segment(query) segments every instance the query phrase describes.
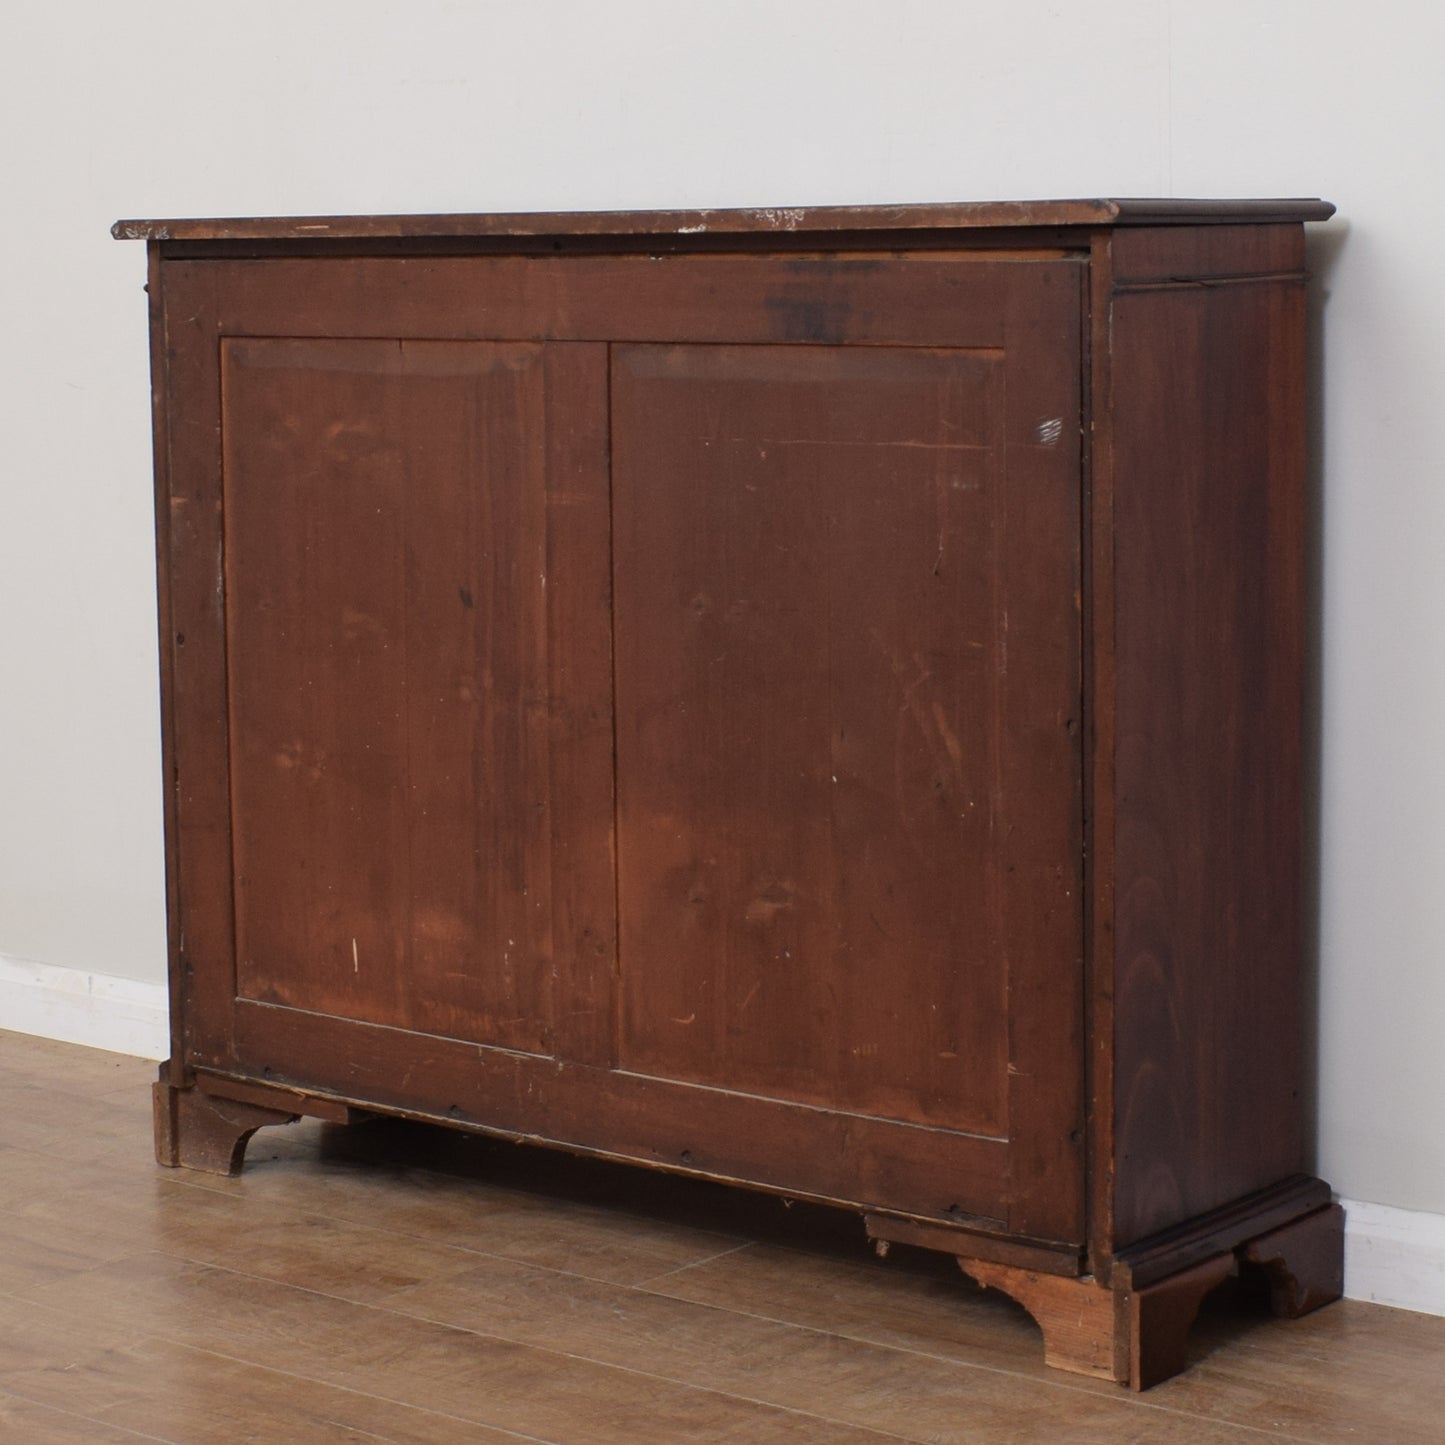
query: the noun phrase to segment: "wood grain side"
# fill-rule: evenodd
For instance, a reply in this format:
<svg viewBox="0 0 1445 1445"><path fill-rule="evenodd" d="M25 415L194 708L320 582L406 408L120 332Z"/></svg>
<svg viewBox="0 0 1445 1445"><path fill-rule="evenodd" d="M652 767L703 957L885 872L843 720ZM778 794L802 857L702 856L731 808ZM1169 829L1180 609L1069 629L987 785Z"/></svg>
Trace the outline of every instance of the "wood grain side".
<svg viewBox="0 0 1445 1445"><path fill-rule="evenodd" d="M1121 1246L1299 1171L1301 1157L1302 806L1300 745L1303 655L1304 291L1290 281L1116 294L1112 308L1116 706L1115 1236Z"/></svg>
<svg viewBox="0 0 1445 1445"><path fill-rule="evenodd" d="M1300 225L1230 225L1207 227L1143 227L1117 230L1111 236L1111 264L1113 283L1117 288L1175 283L1195 286L1225 279L1301 273L1304 263L1304 238Z"/></svg>

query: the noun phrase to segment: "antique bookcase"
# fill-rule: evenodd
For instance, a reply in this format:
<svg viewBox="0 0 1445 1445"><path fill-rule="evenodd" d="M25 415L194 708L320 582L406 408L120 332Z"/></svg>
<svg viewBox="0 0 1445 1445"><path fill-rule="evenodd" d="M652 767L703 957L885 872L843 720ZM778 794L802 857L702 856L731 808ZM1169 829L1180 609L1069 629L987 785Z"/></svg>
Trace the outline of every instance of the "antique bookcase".
<svg viewBox="0 0 1445 1445"><path fill-rule="evenodd" d="M255 1128L301 1116L407 1115L835 1204L859 1212L871 1238L942 1249L1035 1314L1054 1364L1143 1386L1176 1370L1199 1298L1242 1265L1268 1270L1278 1310L1297 1314L1339 1295L1342 1220L1325 1184L1303 1173L1302 681L1306 634L1305 304L1302 225L1332 211L1319 201L1081 201L807 210L118 223L149 246L171 945L172 1051L155 1091L161 1163L234 1171Z"/></svg>

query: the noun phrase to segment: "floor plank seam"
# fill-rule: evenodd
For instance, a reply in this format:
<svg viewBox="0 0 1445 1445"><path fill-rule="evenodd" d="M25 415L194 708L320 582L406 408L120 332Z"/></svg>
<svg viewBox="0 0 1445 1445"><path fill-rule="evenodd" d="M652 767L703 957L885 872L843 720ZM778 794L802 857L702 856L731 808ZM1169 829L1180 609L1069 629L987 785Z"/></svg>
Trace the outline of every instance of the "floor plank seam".
<svg viewBox="0 0 1445 1445"><path fill-rule="evenodd" d="M442 1247L479 1261L491 1260L524 1265L554 1274L622 1287L634 1287L639 1282L621 1281L611 1276L591 1274L463 1244L448 1242ZM350 1213L339 1214L308 1207L294 1212L303 1217L323 1220L330 1224L386 1235L393 1238L417 1241L436 1247L435 1236L423 1231L403 1229L367 1221ZM204 1180L169 1176L197 1172L165 1170L157 1166L159 1181L164 1187L197 1188L210 1195L244 1199L242 1190L218 1187ZM679 1267L679 1271L697 1266L752 1246L757 1242L741 1238L715 1254ZM644 1283L663 1278L676 1271L669 1270L640 1282ZM287 1208L268 1200L261 1200L267 1209ZM517 1198L536 1199L522 1192L508 1190ZM417 1287L410 1285L401 1287L399 1294Z"/></svg>
<svg viewBox="0 0 1445 1445"><path fill-rule="evenodd" d="M221 1350L189 1343L170 1341L193 1353L229 1362L307 1384L323 1384L328 1388L360 1399L417 1411L444 1420L467 1426L481 1425L529 1445L567 1445L565 1442L482 1421L429 1405L423 1406L407 1401L304 1374L261 1363ZM348 1429L356 1429L343 1422L336 1422Z"/></svg>
<svg viewBox="0 0 1445 1445"><path fill-rule="evenodd" d="M566 1279L573 1279L620 1289L638 1288L638 1284L603 1275L589 1274L521 1257L448 1244L444 1248L453 1249L468 1256L470 1261L498 1263L530 1269ZM313 1216L350 1227L372 1229L403 1239L419 1240L434 1245L434 1241L429 1236L389 1230L382 1226L361 1225L354 1221L332 1216ZM433 1279L423 1279L388 1292L372 1303L384 1305L437 1282ZM735 1251L728 1250L713 1258L720 1258ZM746 1243L735 1248L748 1248Z"/></svg>
<svg viewBox="0 0 1445 1445"><path fill-rule="evenodd" d="M881 1439L905 1442L909 1445L932 1445L929 1437L906 1435L779 1403L768 1399L695 1383L675 1375L661 1374L608 1360L492 1335L454 1322L425 1315L407 1315L406 1318L460 1331L490 1341L513 1345L517 1344L562 1358L620 1371L640 1378L699 1391L706 1394L751 1404L782 1413L842 1428L873 1433ZM986 1368L955 1360L944 1360L943 1363L962 1369ZM845 1338L806 1326L794 1326L825 1338ZM725 1312L723 1306L703 1306Z"/></svg>
<svg viewBox="0 0 1445 1445"><path fill-rule="evenodd" d="M869 1338L851 1332L825 1329L754 1311L690 1300L660 1290L592 1280L622 1290L633 1290L723 1314L733 1314L828 1339L837 1339L896 1354L912 1356L958 1370L977 1371L1117 1405L1124 1409L1148 1410L1175 1418L1225 1426L1269 1439L1289 1441L1294 1445L1319 1445L1314 1437L1300 1436L1186 1410L1141 1398L1105 1391L1066 1379L1042 1379L1030 1372L953 1357ZM425 1314L402 1313L388 1307L387 1301L398 1299L419 1286L409 1286L379 1302L364 1301L164 1250L141 1250L121 1258L139 1259L148 1254L160 1255L200 1269L244 1278L386 1315L422 1322L504 1346L520 1345L542 1353L751 1404L844 1428L876 1430L865 1426L762 1399L611 1361L514 1339ZM338 1384L322 1376L275 1371L299 1379L316 1381L363 1396L410 1408L429 1408L387 1395L374 1395ZM211 1349L203 1351L260 1369L275 1370L273 1366ZM191 1349L200 1348L162 1331L153 1331L154 1336ZM879 1438L913 1442L919 1438L882 1432ZM42 1303L6 1292L0 1296L27 1305ZM499 1429L490 1422L453 1417ZM546 1272L566 1276L567 1272L554 1269ZM100 1263L78 1274L105 1267Z"/></svg>
<svg viewBox="0 0 1445 1445"><path fill-rule="evenodd" d="M906 1436L788 1406L603 1359L515 1339L423 1314L402 1314L381 1304L366 1302L224 1266L211 1264L161 1250L146 1250L127 1257L140 1260L147 1254L159 1255L204 1270L243 1278L369 1311L456 1332L503 1347L522 1348L544 1355L615 1371L641 1379L671 1385L721 1399L741 1401L784 1414L847 1429L860 1430L909 1445L929 1445L922 1437ZM152 1337L190 1348L197 1348L192 1342L152 1325ZM322 1375L297 1373L296 1378L334 1386L334 1382ZM413 1402L388 1395L373 1397L417 1409ZM238 1355L237 1362L264 1369L275 1368ZM489 1421L460 1417L469 1423L492 1425ZM219 1351L209 1351L225 1358L232 1358ZM826 1336L826 1331L808 1330Z"/></svg>
<svg viewBox="0 0 1445 1445"><path fill-rule="evenodd" d="M728 1313L733 1313L765 1323L804 1330L828 1338L834 1338L962 1369L977 1370L1009 1379L1119 1405L1128 1409L1153 1410L1180 1417L1238 1429L1299 1445L1320 1445L1314 1437L1300 1436L1177 1408L1125 1392L1121 1387L1099 1388L1082 1377L1043 1378L1029 1371L974 1361L883 1341L846 1330L825 1330L778 1316L729 1306L703 1305ZM643 1289L648 1293L690 1304L703 1303L662 1291Z"/></svg>
<svg viewBox="0 0 1445 1445"><path fill-rule="evenodd" d="M0 1401L7 1395L13 1399L88 1425L99 1425L139 1440L153 1442L157 1445L188 1445L185 1440L170 1436L162 1436L138 1431L126 1426L115 1424L99 1415L80 1412L56 1405L23 1392L9 1382L0 1387Z"/></svg>
<svg viewBox="0 0 1445 1445"><path fill-rule="evenodd" d="M449 1242L440 1247L476 1261L495 1261L522 1265L557 1275L622 1288L635 1287L714 1260L753 1246L755 1241L744 1239L702 1259L638 1282L619 1280L615 1277L566 1269L520 1257ZM330 1224L422 1243L437 1248L434 1236L426 1232L401 1229L367 1222L350 1214L337 1214L311 1208L298 1210L270 1200L259 1200L259 1204L269 1211L289 1213L293 1218L322 1220ZM204 1179L187 1177L198 1173L191 1170L171 1170L156 1165L155 1180L163 1188L199 1189L209 1196L238 1199L245 1197L241 1190L214 1186ZM433 1281L422 1280L413 1285L404 1285L386 1295L385 1299L398 1298ZM49 1160L61 1156L23 1146L8 1146ZM128 1251L90 1267L95 1268L130 1257L135 1251ZM187 1258L191 1263L204 1265L210 1262L162 1251L178 1258ZM512 1195L526 1199L535 1198L520 1191L508 1191ZM75 1164L73 1149L65 1158L65 1162Z"/></svg>
<svg viewBox="0 0 1445 1445"><path fill-rule="evenodd" d="M308 1385L323 1384L326 1388L360 1399L414 1411L467 1426L480 1425L528 1445L566 1445L566 1442L459 1415L454 1412L360 1389L316 1376L302 1374L240 1355L199 1345L166 1335L163 1331L154 1331L144 1336L147 1341L163 1342L187 1353L223 1360L247 1369ZM61 1321L71 1322L70 1313L47 1303L29 1300L0 1291L0 1305L10 1301L31 1313L38 1309ZM143 1434L125 1426L116 1425L104 1416L116 1406L101 1412L77 1417L136 1435L141 1439L162 1441L166 1445L186 1445L186 1440ZM7 1393L30 1404L72 1415L77 1414L16 1389L12 1383L0 1383L0 1397Z"/></svg>
<svg viewBox="0 0 1445 1445"><path fill-rule="evenodd" d="M753 1247L754 1242L745 1240L715 1254L688 1263L638 1281L629 1282L625 1287L646 1292L653 1292L650 1287L655 1283L703 1266Z"/></svg>

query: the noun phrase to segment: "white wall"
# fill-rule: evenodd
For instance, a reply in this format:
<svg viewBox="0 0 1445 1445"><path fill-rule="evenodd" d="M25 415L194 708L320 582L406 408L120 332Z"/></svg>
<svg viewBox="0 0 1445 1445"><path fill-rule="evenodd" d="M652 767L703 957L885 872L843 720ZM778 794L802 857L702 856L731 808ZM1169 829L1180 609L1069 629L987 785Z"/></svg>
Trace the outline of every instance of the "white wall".
<svg viewBox="0 0 1445 1445"><path fill-rule="evenodd" d="M1118 0L1112 6L958 0L568 3L564 0L252 0L246 5L7 0L0 14L0 289L0 316L0 955L158 983L164 954L142 248L106 238L117 216L758 205L1114 194L1324 194L1342 209L1314 246L1323 312L1322 476L1323 504L1319 1170L1346 1196L1445 1214L1445 751L1435 740L1445 709L1445 480L1437 396L1445 379L1445 276L1434 255L1445 214L1438 67L1445 27L1438 8L1386 1L1365 11L1337 0Z"/></svg>

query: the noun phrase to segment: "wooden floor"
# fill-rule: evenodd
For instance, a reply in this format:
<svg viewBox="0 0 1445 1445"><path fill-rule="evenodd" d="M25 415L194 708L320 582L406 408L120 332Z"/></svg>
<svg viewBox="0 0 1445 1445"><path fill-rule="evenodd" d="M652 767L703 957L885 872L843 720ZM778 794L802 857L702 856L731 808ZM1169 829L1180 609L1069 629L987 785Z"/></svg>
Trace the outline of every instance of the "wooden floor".
<svg viewBox="0 0 1445 1445"><path fill-rule="evenodd" d="M347 1129L308 1123L258 1133L239 1180L155 1168L150 1158L151 1063L0 1031L0 1442L331 1442L759 1442L1217 1441L1438 1442L1445 1440L1445 1320L1348 1301L1296 1322L1276 1322L1242 1299L1222 1300L1196 1328L1191 1371L1143 1396L1043 1368L1038 1331L1008 1299L972 1288L949 1262L901 1249L877 1261L852 1217L422 1127L381 1122Z"/></svg>

